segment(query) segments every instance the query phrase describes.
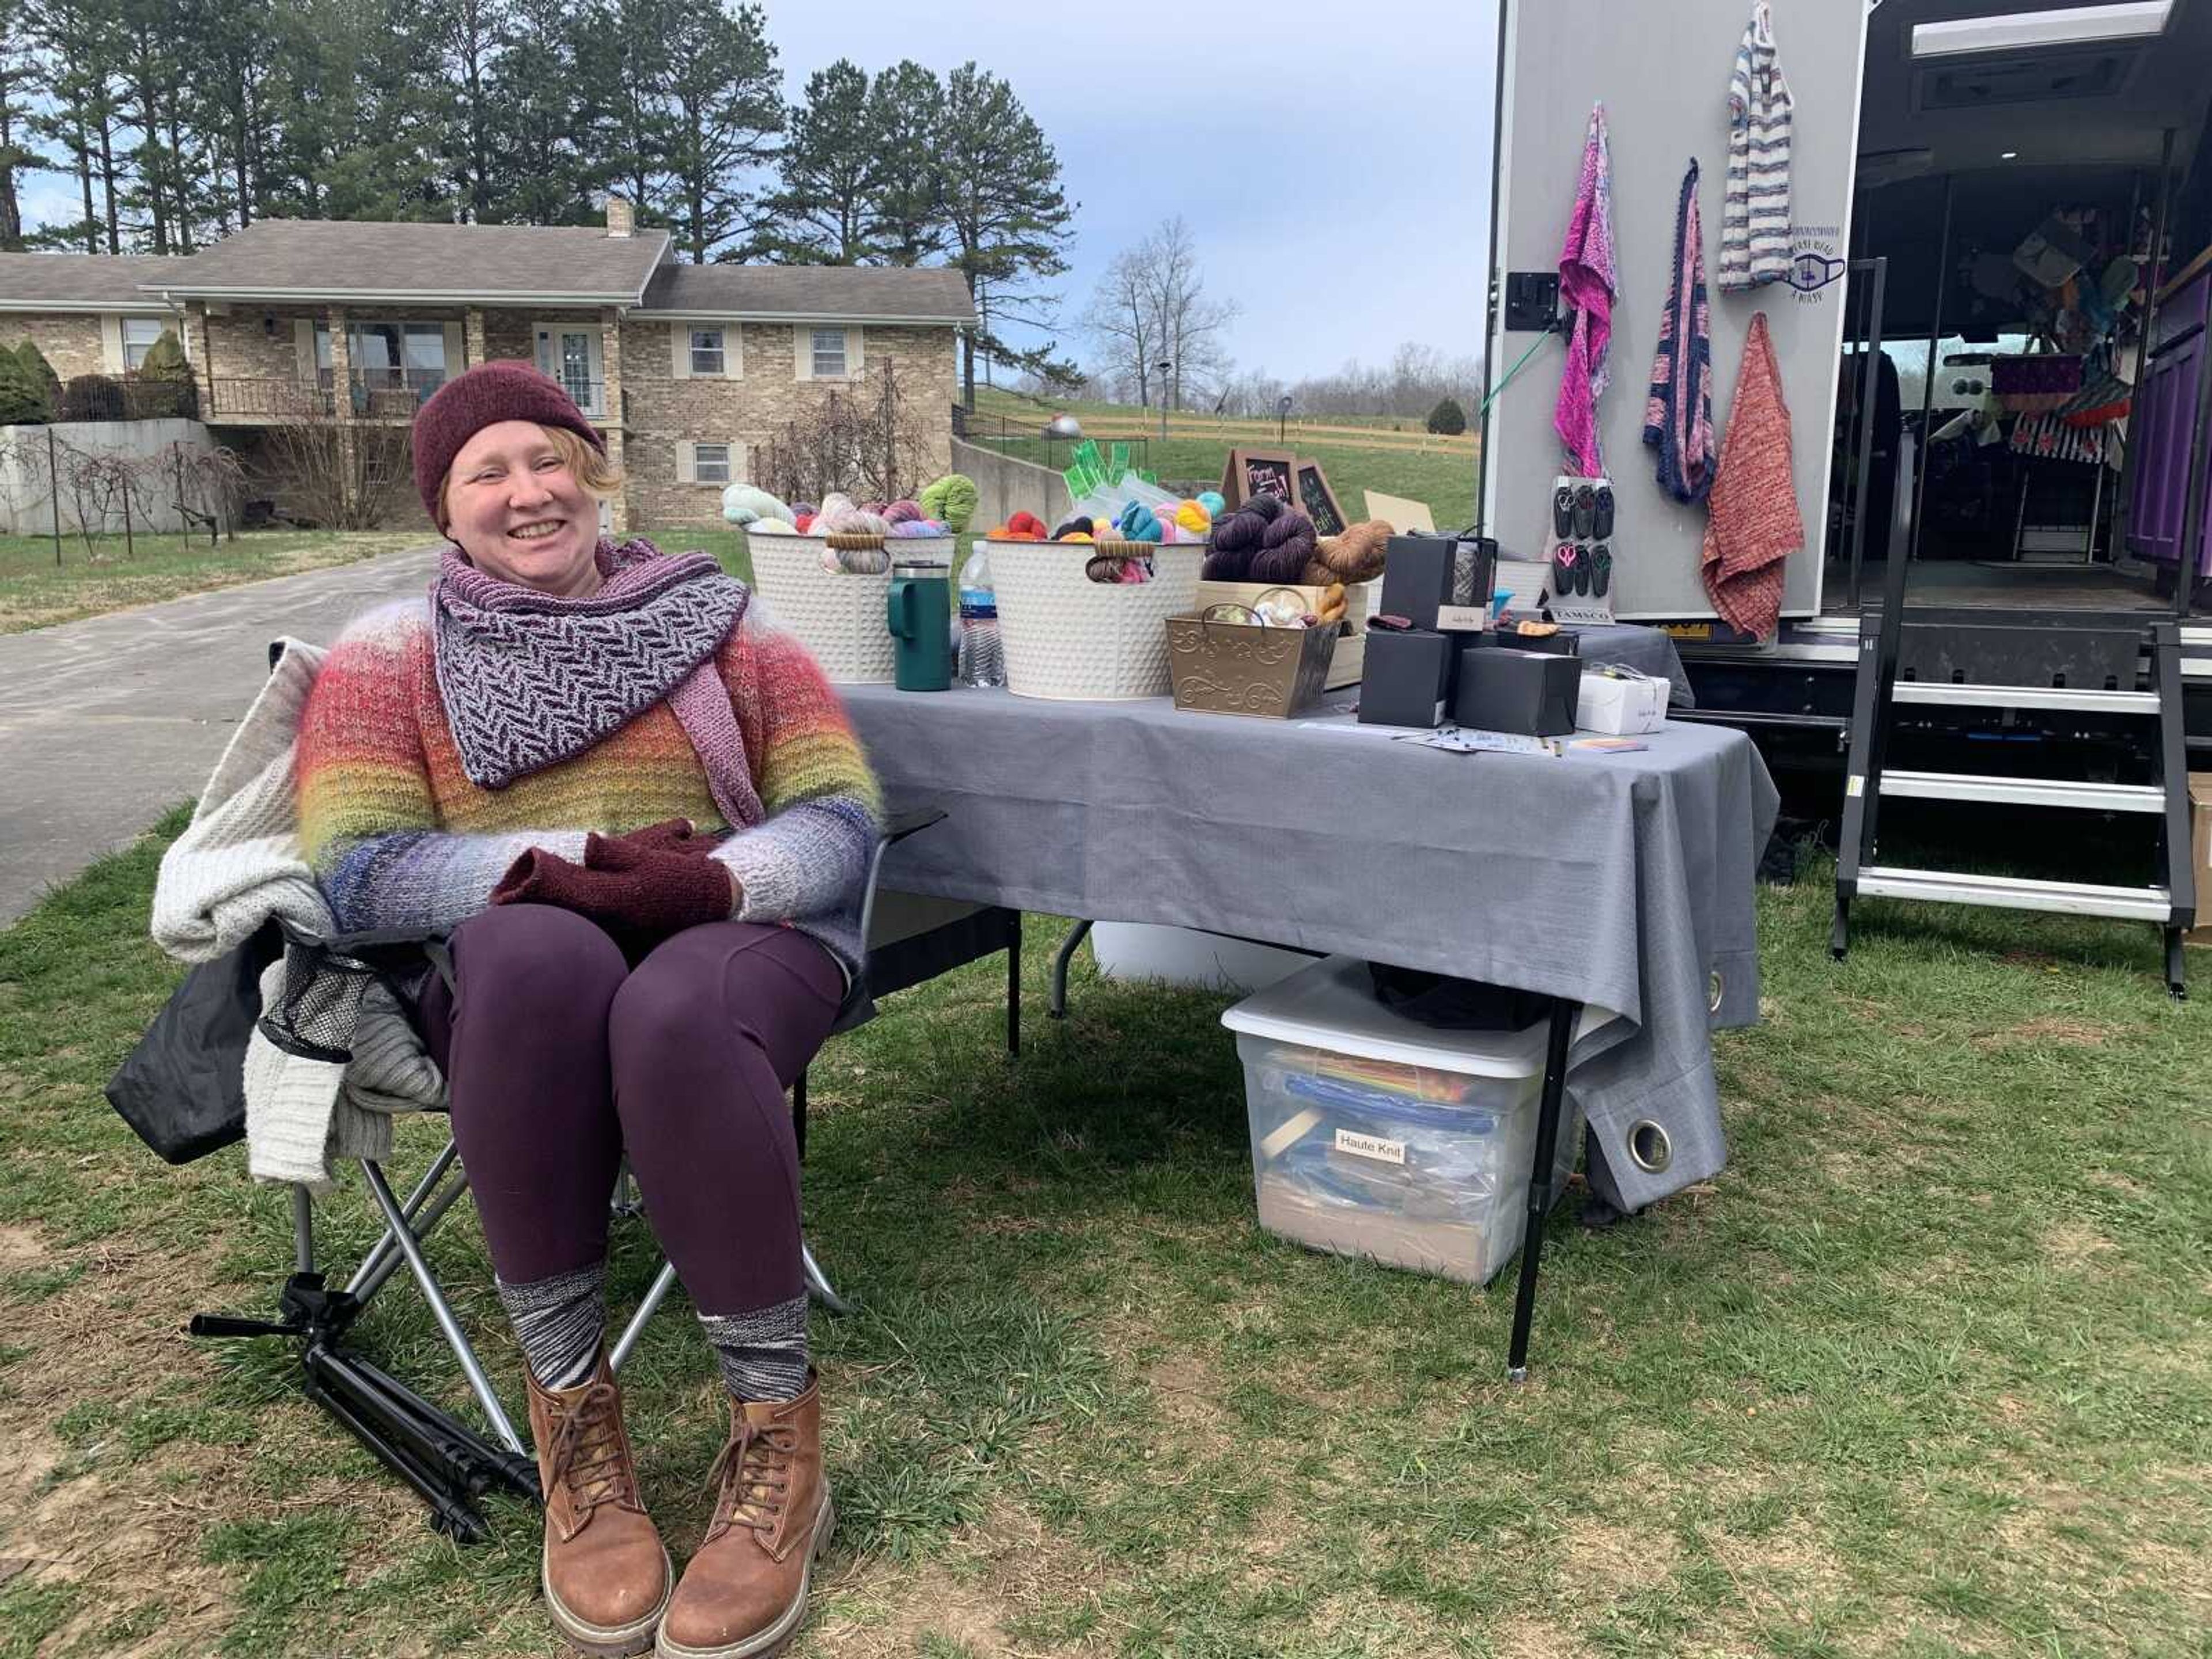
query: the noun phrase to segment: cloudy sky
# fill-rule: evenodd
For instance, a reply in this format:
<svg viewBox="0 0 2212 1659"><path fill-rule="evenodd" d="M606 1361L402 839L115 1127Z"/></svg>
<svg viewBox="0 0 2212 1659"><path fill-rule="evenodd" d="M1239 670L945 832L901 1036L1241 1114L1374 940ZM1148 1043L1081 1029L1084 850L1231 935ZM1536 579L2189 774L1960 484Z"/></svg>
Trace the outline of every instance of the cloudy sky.
<svg viewBox="0 0 2212 1659"><path fill-rule="evenodd" d="M1242 303L1231 347L1240 366L1264 368L1287 379L1336 367L1348 357L1384 360L1401 340L1419 340L1454 356L1480 349L1493 104L1496 9L1465 0L1274 0L1265 5L1210 0L1126 0L1087 12L1006 0L940 0L920 12L902 0L768 0L770 28L795 92L810 70L846 55L872 71L907 55L944 72L969 58L1008 79L1057 149L1070 197L1081 204L1065 307L1072 318L1112 256L1165 216L1180 212L1196 231L1208 288Z"/></svg>
<svg viewBox="0 0 2212 1659"><path fill-rule="evenodd" d="M1238 363L1288 377L1333 368L1350 356L1377 362L1409 338L1455 356L1480 347L1496 29L1493 7L1446 0L1275 0L1264 6L1205 0L1127 0L1090 12L1000 0L767 0L770 29L794 99L810 71L846 55L872 72L910 56L944 73L970 58L1009 80L1057 148L1069 196L1080 204L1065 309L1072 319L1111 257L1167 216L1181 213L1196 231L1209 289L1242 304L1231 345ZM33 222L73 216L70 179L46 174L33 179L25 203Z"/></svg>

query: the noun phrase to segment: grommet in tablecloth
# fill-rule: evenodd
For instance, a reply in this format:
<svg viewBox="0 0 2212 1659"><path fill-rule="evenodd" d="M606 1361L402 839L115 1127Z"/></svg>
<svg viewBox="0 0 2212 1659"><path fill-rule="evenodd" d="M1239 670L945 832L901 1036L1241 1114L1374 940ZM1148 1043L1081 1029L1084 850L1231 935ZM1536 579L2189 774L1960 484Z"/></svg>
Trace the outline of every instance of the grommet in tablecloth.
<svg viewBox="0 0 2212 1659"><path fill-rule="evenodd" d="M1709 974L1709 1012L1717 1014L1723 1004L1724 991L1724 977L1717 969Z"/></svg>
<svg viewBox="0 0 2212 1659"><path fill-rule="evenodd" d="M1655 1174L1664 1170L1671 1161L1671 1141L1665 1129L1655 1121L1644 1119L1638 1121L1631 1127L1626 1138L1630 1158L1641 1170Z"/></svg>

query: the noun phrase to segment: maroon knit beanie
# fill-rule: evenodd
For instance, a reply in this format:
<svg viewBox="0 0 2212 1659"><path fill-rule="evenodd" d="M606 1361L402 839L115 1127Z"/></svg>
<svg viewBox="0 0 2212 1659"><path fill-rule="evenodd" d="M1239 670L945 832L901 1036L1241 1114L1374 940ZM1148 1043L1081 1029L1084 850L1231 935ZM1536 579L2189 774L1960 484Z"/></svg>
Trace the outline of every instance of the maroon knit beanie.
<svg viewBox="0 0 2212 1659"><path fill-rule="evenodd" d="M517 361L495 361L477 364L445 384L422 405L412 422L413 469L418 491L434 526L439 522L439 501L446 477L457 454L477 433L487 426L514 419L572 431L604 456L605 441L560 384L527 363Z"/></svg>

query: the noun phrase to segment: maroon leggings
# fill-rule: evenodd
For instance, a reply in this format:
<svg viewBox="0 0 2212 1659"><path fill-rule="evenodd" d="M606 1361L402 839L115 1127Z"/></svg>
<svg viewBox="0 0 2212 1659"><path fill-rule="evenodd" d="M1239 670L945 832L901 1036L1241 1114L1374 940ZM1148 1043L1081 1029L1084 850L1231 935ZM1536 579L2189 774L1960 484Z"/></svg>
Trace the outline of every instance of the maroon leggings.
<svg viewBox="0 0 2212 1659"><path fill-rule="evenodd" d="M785 1302L802 1293L797 1145L784 1091L801 1074L830 1031L843 995L843 974L823 946L793 929L729 921L694 927L665 940L631 969L616 942L591 921L556 908L526 904L489 908L452 935L456 993L434 976L416 1012L428 1048L448 1079L453 1129L498 1277L507 1284L528 1284L604 1261L611 1192L626 1151L653 1231L701 1314L733 1315Z"/></svg>

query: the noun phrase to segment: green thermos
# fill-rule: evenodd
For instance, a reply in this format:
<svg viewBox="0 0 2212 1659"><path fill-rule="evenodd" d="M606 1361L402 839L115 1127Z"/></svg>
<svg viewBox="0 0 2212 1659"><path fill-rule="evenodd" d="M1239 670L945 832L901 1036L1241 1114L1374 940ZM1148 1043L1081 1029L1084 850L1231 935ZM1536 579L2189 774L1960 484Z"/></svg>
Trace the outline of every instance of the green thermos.
<svg viewBox="0 0 2212 1659"><path fill-rule="evenodd" d="M951 684L951 606L949 564L918 560L896 562L887 596L887 628L895 639L895 684L903 691L946 690Z"/></svg>

